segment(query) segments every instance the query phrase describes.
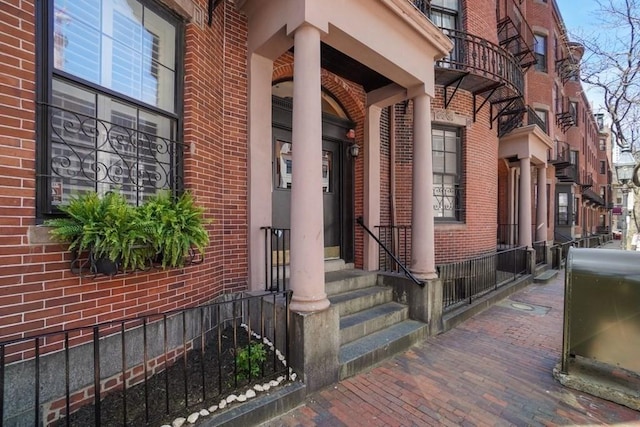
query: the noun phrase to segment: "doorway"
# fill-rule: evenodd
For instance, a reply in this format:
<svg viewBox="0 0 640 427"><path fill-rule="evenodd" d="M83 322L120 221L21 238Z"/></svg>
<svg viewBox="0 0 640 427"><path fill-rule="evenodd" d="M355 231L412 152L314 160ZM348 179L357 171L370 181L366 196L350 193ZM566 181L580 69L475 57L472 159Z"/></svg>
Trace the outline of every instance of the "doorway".
<svg viewBox="0 0 640 427"><path fill-rule="evenodd" d="M333 108L325 108L323 99L323 107L322 174L323 207L324 229L324 259L342 259L346 262L353 262L354 256L354 170L354 160L348 154L349 141L346 137L348 131L353 127L353 123L346 118L333 113ZM275 228L290 228L291 187L296 184L292 181L292 171L295 166L292 162L292 153L295 148L291 138L292 116L292 100L273 95L272 182L272 223ZM285 262L288 262L288 254L284 254Z"/></svg>

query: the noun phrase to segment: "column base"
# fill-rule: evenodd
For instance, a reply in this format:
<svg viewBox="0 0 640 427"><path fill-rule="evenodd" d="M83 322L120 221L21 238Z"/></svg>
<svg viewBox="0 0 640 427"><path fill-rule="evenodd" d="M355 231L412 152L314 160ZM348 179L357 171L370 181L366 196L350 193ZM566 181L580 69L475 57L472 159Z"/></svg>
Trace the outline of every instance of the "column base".
<svg viewBox="0 0 640 427"><path fill-rule="evenodd" d="M339 381L339 358L340 336L339 327L340 321L339 310L333 306L323 311L312 313L291 313L291 323L292 329L290 338L291 358L291 366L301 375L309 393Z"/></svg>
<svg viewBox="0 0 640 427"><path fill-rule="evenodd" d="M294 291L289 307L292 312L308 313L312 313L321 311L325 310L330 306L330 302L327 298L326 294L324 293L318 298L303 297L297 296Z"/></svg>
<svg viewBox="0 0 640 427"><path fill-rule="evenodd" d="M412 271L411 269L411 272L417 279L425 281L429 281L433 280L438 279L438 276L436 272L422 272Z"/></svg>

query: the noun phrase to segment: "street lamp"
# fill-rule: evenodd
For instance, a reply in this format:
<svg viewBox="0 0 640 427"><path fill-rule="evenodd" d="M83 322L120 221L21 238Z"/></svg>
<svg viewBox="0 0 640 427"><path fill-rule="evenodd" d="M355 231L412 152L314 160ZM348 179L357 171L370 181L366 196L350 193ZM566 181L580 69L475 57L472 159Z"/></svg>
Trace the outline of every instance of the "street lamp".
<svg viewBox="0 0 640 427"><path fill-rule="evenodd" d="M631 151L630 146L622 150L615 167L617 179L622 185L621 189L623 196L623 227L621 239L622 239L622 249L627 249L627 206L628 202L627 199L629 191L628 183L633 179L636 163Z"/></svg>

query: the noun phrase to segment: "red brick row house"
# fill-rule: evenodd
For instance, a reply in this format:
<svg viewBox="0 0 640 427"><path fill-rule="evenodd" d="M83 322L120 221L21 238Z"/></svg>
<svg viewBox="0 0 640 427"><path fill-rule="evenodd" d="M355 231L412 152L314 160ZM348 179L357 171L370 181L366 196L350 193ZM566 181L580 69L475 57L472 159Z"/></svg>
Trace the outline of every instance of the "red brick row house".
<svg viewBox="0 0 640 427"><path fill-rule="evenodd" d="M601 141L607 138L593 116L577 76L582 47L569 43L555 0L349 0L235 0L2 0L0 7L0 273L0 341L202 305L231 294L262 291L273 283L273 253L285 263L282 273L293 293L290 306L298 355L292 363L312 390L339 379L339 312L329 293L325 271L343 267L365 272L383 269L380 245L356 219L389 245L413 276L424 284L407 292L414 300L410 318L426 323L421 336L443 330L443 265L494 254L500 249L522 247L531 265L524 279L530 279L536 261L551 263L552 244L608 231L611 165ZM42 222L59 214L58 208L80 191L106 192L118 189L134 206L159 191L190 191L212 221L207 227L211 242L201 264L107 276L79 275L69 267L73 256L51 238ZM282 231L291 237L283 251L270 244Z"/></svg>

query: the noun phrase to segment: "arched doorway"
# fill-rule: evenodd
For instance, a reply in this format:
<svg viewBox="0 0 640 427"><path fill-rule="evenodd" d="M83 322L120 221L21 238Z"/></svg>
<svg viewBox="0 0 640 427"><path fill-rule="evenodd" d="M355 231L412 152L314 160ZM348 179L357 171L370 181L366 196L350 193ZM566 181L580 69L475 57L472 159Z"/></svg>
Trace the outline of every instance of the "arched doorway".
<svg viewBox="0 0 640 427"><path fill-rule="evenodd" d="M351 142L347 137L347 132L355 126L338 101L329 92L322 90L323 131L322 154L324 233L324 259L342 259L346 262L354 262L354 175L353 160L347 151ZM291 153L294 148L291 137L292 117L293 82L289 80L276 83L272 86L272 116L273 120L272 163L272 225L277 228L290 228L291 187L295 184L291 180L293 167Z"/></svg>

